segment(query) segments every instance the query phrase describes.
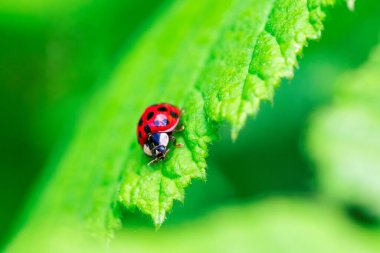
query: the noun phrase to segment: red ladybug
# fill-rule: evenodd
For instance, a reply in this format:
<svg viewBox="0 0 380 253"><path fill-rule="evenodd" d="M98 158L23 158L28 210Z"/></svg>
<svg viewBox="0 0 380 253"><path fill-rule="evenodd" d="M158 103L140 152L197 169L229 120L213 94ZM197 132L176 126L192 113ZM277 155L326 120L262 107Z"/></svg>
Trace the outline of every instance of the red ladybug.
<svg viewBox="0 0 380 253"><path fill-rule="evenodd" d="M153 157L153 159L149 164L165 159L166 155L170 150L167 147L171 139L173 142L174 146L179 147L183 144L177 144L176 139L172 134L175 132L181 131L185 128L182 126L176 130L176 128L180 120L181 111L177 107L167 103L159 104L148 106L140 118L138 123L137 130L138 141L147 155Z"/></svg>

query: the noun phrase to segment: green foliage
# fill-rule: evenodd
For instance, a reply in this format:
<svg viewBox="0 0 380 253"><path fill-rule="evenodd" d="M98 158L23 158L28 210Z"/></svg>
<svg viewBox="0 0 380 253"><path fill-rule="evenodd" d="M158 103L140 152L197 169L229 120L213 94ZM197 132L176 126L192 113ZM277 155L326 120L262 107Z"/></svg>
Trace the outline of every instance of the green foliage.
<svg viewBox="0 0 380 253"><path fill-rule="evenodd" d="M380 159L379 155L380 145L380 101L378 95L380 91L379 81L380 77L380 46L373 53L368 61L358 69L348 73L341 78L333 104L317 112L313 118L309 132L309 145L312 156L316 162L319 172L320 187L329 196L344 202L365 207L371 212L380 217L380 185L378 180L380 176Z"/></svg>
<svg viewBox="0 0 380 253"><path fill-rule="evenodd" d="M259 201L253 204L227 206L221 209L212 211L200 218L185 223L180 226L163 228L159 233L146 229L140 229L136 232L128 229L117 235L111 246L112 252L123 252L125 243L132 252L182 252L186 253L199 252L263 252L267 253L290 252L295 253L314 252L318 253L323 252L355 253L359 252L374 253L380 250L379 231L371 232L352 223L337 210L315 199L313 203L301 198L293 198L289 197L285 199L275 198Z"/></svg>
<svg viewBox="0 0 380 253"><path fill-rule="evenodd" d="M119 0L69 1L53 1L45 0L29 1L0 1L0 47L6 49L0 52L0 123L0 186L0 244L2 243L19 214L47 163L48 157L53 153L57 153L65 148L62 144L70 141L70 129L75 128L74 122L83 104L92 94L96 84L104 81L104 76L109 74L115 63L115 58L119 55L122 48L127 48L138 33L142 33L142 24L146 24L152 12L156 12L162 1L150 0L144 2Z"/></svg>
<svg viewBox="0 0 380 253"><path fill-rule="evenodd" d="M323 7L332 2L316 1L237 1L208 1L202 4L191 1L183 1L173 4L160 18L160 22L149 31L122 61L109 82L89 103L88 109L79 122L79 128L64 157L58 165L57 175L50 181L38 210L54 210L64 216L73 215L86 220L89 227L96 230L107 226L114 227L113 213L110 207L115 199L118 178L123 171L119 201L128 208L137 208L153 217L154 222L159 225L163 222L166 211L170 210L174 199L183 200L185 186L189 184L191 178L205 178L207 146L216 135L215 125L219 122L226 120L232 124L234 137L249 114L257 112L260 100L271 100L274 88L278 85L281 77L291 77L296 58L308 38L317 38L322 27L321 23L324 16ZM145 165L148 161L137 144L135 134L135 123L146 105L164 101L187 108L183 119L186 129L184 136L185 148L175 150L168 161L149 167ZM65 191L76 188L69 194Z"/></svg>
<svg viewBox="0 0 380 253"><path fill-rule="evenodd" d="M234 108L234 97L226 103L231 86L218 85L232 81L222 71L227 65L216 66L221 57L233 67L231 73L241 80L240 70L235 70L235 62L244 65L220 44L237 30L230 28L243 8L225 9L213 26L203 26L203 17L213 13L213 6L199 15L200 5L187 16L180 12L175 22L181 26L188 17L207 30L201 38L189 22L186 30L166 32L170 39L157 41L170 21L163 22L174 7L162 6L162 13L152 21L152 26L133 48L127 48L119 66L88 106L77 125L71 127L75 132L74 141L67 147L61 147L64 153L45 175L29 210L30 218L9 244L8 252L234 252L379 252L378 221L355 215L355 221L341 209L342 202L364 206L374 213L378 210L377 163L379 120L376 80L379 63L375 56L358 71L348 73L341 83L333 104L316 115L312 123L314 151L311 147L319 169L318 174L311 172L303 147L305 120L314 109L332 96L336 76L344 69L354 68L367 57L369 46L377 43L379 18L377 1L359 1L355 13L339 8L333 9L321 42L315 43L306 52L295 80L276 91L276 104L261 103L259 118L249 120L235 143L230 142L228 127L222 127L222 140L210 149L211 154L207 162L207 184L197 180L186 192L186 205L176 202L169 220L160 231L154 231L147 217L142 217L138 209L146 209L160 221L166 208L170 209L174 198L183 200L185 186L194 177L204 178L204 154L194 157L197 152L206 152L207 144L216 138L218 125L224 121L230 122L235 136L240 128L227 113L207 111L207 104L213 104L212 97L221 96L221 106ZM124 37L114 27L119 26L127 35L133 25L130 15L124 16L126 6L119 8L107 3L108 15L97 15L104 4L80 9L80 13L60 14L57 20L66 19L48 32L54 34L54 47L45 55L50 56L63 55L64 65L54 60L47 68L32 56L45 54L27 54L33 50L44 52L44 42L51 35L30 31L38 26L19 26L19 31L9 30L10 38L1 33L5 50L1 61L6 67L0 70L1 83L13 88L16 100L1 90L1 102L14 119L33 117L26 110L15 110L16 103L22 108L40 108L36 115L48 109L54 118L47 112L38 136L19 130L31 128L29 124L11 124L9 118L2 118L2 156L7 158L9 166L0 165L2 174L14 175L17 181L1 174L1 195L20 203L24 202L19 196L33 179L30 175L39 175L32 167L41 167L23 154L34 157L44 153L27 142L27 135L39 144L60 135L50 122L58 122L62 128L67 117L72 118L80 103L76 94L87 97L88 87L99 74L103 64L118 48L116 36ZM136 119L147 104L162 101L162 97L185 108L186 131L178 136L187 148L174 150L167 162L150 167L143 166L149 161L135 142ZM89 234L109 238L119 223L116 204L136 210L136 216L125 211L123 229L117 231L107 248L102 241L87 238ZM54 99L44 105L22 95L43 96L46 85L46 97L60 95L62 99L76 104L72 108L56 107L61 103ZM17 211L0 197L0 219L13 220L2 213ZM317 175L320 179L320 188L331 202L322 202L314 197L320 193L313 183ZM273 93L261 88L251 93L265 101ZM90 33L73 41L69 31L74 28ZM146 2L126 1L136 4L136 9L127 13L146 12ZM181 36L183 41L174 43L178 48L166 50L171 38ZM147 77L153 82L140 87L123 87L137 85ZM284 200L268 200L268 194L277 196L287 194ZM232 35L233 51L243 42ZM32 67L27 71L20 69L12 60ZM288 194L307 195L307 199L294 200ZM259 54L257 63L272 58ZM276 66L271 74L287 72ZM0 235L7 231L0 221ZM165 60L159 62L161 52L166 52ZM161 69L157 71L152 67L157 61ZM253 198L253 204L242 204L249 198ZM7 143L16 143L25 140L13 148ZM46 81L40 73L50 73ZM209 85L222 91L207 90ZM268 46L259 48L263 55ZM199 62L193 51L202 56ZM8 191L12 186L19 194ZM172 93L166 93L167 82ZM235 206L224 206L232 200ZM104 55L104 48L113 49ZM207 37L213 42L203 43ZM26 48L24 41L32 41ZM218 74L207 74L207 69ZM130 83L131 76L138 81ZM152 93L143 96L146 89ZM363 220L366 226L357 226ZM229 6L239 6L235 1ZM20 32L28 27L26 34ZM100 28L91 32L91 27ZM135 50L141 51L133 57ZM61 139L69 140L67 135Z"/></svg>
<svg viewBox="0 0 380 253"><path fill-rule="evenodd" d="M232 137L236 136L249 114L256 114L262 100L272 101L273 91L283 77L291 78L297 57L308 39L315 39L320 35L325 8L334 1L293 1L289 0L267 1L251 1L235 0L219 2L215 0L206 2L179 1L163 9L154 26L144 35L121 61L105 86L101 87L88 104L78 123L78 128L64 155L57 163L53 163L50 168L55 174L47 174L41 187L45 189L32 206L31 217L19 240L19 245L44 224L49 227L62 223L82 225L95 234L110 238L113 228L119 225L117 202L128 209L138 209L152 217L156 225L160 225L164 220L166 212L171 209L173 200L183 200L185 187L195 178L205 178L207 147L216 136L217 125L225 120L232 125ZM136 142L135 127L140 114L147 105L162 101L172 103L184 108L186 112L182 120L187 129L179 140L185 143L185 148L173 150L169 159L154 166L146 166L148 160Z"/></svg>
<svg viewBox="0 0 380 253"><path fill-rule="evenodd" d="M173 200L184 200L184 187L189 184L192 178L205 178L207 146L215 137L218 123L226 121L232 125L232 135L234 139L249 114L257 114L261 100L272 101L274 88L278 85L282 77L291 77L296 63L296 57L305 44L307 39L314 39L318 37L322 28L323 8L333 2L309 1L283 1L237 1L199 5L192 2L182 2L173 7L166 15L163 23L153 29L140 42L136 52L143 52L136 58L127 60L126 66L116 74L118 83L128 83L139 82L138 91L151 90L147 98L139 98L140 101L147 101L139 107L141 112L147 104L165 101L183 106L187 110L182 120L186 128L184 135L185 148L174 150L169 161L150 167L145 164L149 161L141 155L141 151L137 144L131 144L132 152L129 151L119 199L128 209L137 208L146 214L151 215L156 225L160 225L164 220L166 212L171 209ZM155 68L146 74L144 66L146 62L155 62ZM179 22L187 34L173 33ZM161 55L153 54L157 51L168 52ZM137 119L139 114L133 114L132 118ZM210 6L214 6L213 11L209 12ZM207 17L201 14L209 11ZM161 66L161 61L169 65ZM136 104L135 100L127 103ZM168 63L167 58L174 60Z"/></svg>
<svg viewBox="0 0 380 253"><path fill-rule="evenodd" d="M326 205L318 200L311 201L300 198L273 198L251 204L241 204L228 206L217 210L213 210L202 217L183 224L179 226L163 228L158 232L149 228L127 229L118 234L108 247L107 252L117 253L128 252L142 253L149 252L161 253L174 252L192 253L197 252L217 253L242 252L263 252L267 253L290 252L294 253L317 252L358 253L356 252L375 253L380 251L379 232L371 232L352 223L337 210ZM52 237L50 240L42 240L37 244L24 244L17 250L10 248L10 252L58 252L62 253L81 252L87 252L91 253L104 252L102 247L96 242L85 238L79 231L66 230L61 228L55 229L51 235L48 230L39 234L40 238Z"/></svg>

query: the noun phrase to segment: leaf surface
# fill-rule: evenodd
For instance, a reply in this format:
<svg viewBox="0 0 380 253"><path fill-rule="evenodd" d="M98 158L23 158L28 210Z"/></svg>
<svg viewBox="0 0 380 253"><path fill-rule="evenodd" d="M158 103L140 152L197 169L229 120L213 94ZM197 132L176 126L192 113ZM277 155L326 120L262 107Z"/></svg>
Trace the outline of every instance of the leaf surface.
<svg viewBox="0 0 380 253"><path fill-rule="evenodd" d="M198 5L191 18L186 22L188 11L194 2L181 2L168 12L166 22L152 30L144 39L139 49L144 51L145 58L150 57L156 49L164 50L167 46L158 42L153 46L148 43L159 41L169 35L172 44L169 48L173 50L168 64L174 64L165 71L147 73L141 86L155 85L161 92L154 94L141 107L140 112L144 106L162 101L173 103L186 109L182 121L186 128L181 140L185 144L185 148L173 150L169 161L153 166L145 166L148 160L142 156L140 147L136 143L131 144L130 160L126 165L119 198L122 204L128 208L137 208L146 214L151 215L156 225L162 224L167 211L171 209L173 200L183 201L185 188L193 178L205 178L207 147L217 135L217 124L226 121L232 125L232 137L235 138L249 114L255 115L262 100L272 101L274 90L283 77L292 77L297 55L306 43L306 39L314 39L320 36L324 15L323 8L333 1L296 1L280 0L278 1L240 1L208 2L209 6ZM173 26L177 27L178 22L184 22L182 28L188 32L173 39ZM154 62L161 62L163 55L155 55ZM124 71L120 76L129 80ZM132 75L143 75L136 70ZM139 62L145 62L149 60L139 58Z"/></svg>
<svg viewBox="0 0 380 253"><path fill-rule="evenodd" d="M261 101L272 101L274 91L282 78L292 78L297 56L309 39L317 39L320 35L326 7L333 4L334 0L234 0L218 1L214 0L199 2L186 0L175 2L163 8L154 23L120 61L108 82L100 88L88 104L78 123L78 128L62 159L51 166L51 171L56 171L54 176L46 175L45 190L33 210L33 216L53 223L59 220L77 220L96 234L104 233L107 238L113 228L119 224L118 204L130 210L137 209L153 218L154 223L158 226L164 221L166 214L172 207L174 200L184 201L184 188L195 178L205 179L207 147L217 136L218 124L227 121L232 127L232 135L234 139L249 115L256 115ZM187 129L179 136L179 141L185 144L184 148L172 150L168 159L153 166L146 166L149 161L137 143L136 124L145 107L160 102L169 102L186 110L181 120ZM38 226L38 219L34 224Z"/></svg>

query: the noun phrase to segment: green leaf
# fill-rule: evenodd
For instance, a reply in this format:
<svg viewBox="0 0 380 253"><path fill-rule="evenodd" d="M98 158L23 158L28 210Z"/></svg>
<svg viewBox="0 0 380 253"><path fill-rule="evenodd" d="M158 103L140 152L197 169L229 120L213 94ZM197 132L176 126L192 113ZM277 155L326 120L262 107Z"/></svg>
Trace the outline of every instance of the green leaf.
<svg viewBox="0 0 380 253"><path fill-rule="evenodd" d="M320 34L324 13L322 9L333 1L281 1L241 1L209 2L203 6L190 1L177 4L167 14L163 23L151 30L141 42L137 50L142 52L136 60L127 61L130 74L123 70L118 72L118 83L130 83L137 79L140 83L138 89L140 93L150 89L151 93L140 106L141 112L147 104L167 101L181 106L186 109L182 121L186 128L183 136L184 148L175 150L168 161L154 166L146 166L148 160L141 155L141 148L135 143L131 144L131 151L128 155L119 198L122 204L130 209L137 208L146 214L151 215L156 225L160 225L164 220L166 212L171 209L173 200L183 201L185 188L193 178L205 179L207 145L215 139L217 126L220 122L227 121L232 125L232 137L235 138L249 114L253 115L258 111L260 102L264 100L272 101L274 89L278 85L282 77L292 77L297 55L305 44L307 39L316 39ZM145 66L145 62L153 62L159 65L163 60L167 65L146 73L136 68ZM178 22L187 33L173 35L173 30L177 28ZM168 54L158 56L155 52L169 50ZM195 11L189 14L189 9ZM133 118L138 119L137 113ZM171 59L168 63L166 57Z"/></svg>
<svg viewBox="0 0 380 253"><path fill-rule="evenodd" d="M367 62L358 69L343 76L338 85L338 90L333 103L329 106L317 112L312 119L309 135L308 143L312 158L316 161L319 177L321 190L333 199L360 206L365 207L372 213L380 217L380 186L379 182L380 174L380 159L379 155L380 145L380 101L378 95L380 91L380 47L378 47Z"/></svg>
<svg viewBox="0 0 380 253"><path fill-rule="evenodd" d="M28 227L23 234L24 240L40 226L41 220L50 226L59 223L82 224L93 233L109 237L112 231L119 223L118 204L130 210L137 209L152 217L157 227L163 222L167 211L171 209L174 200L184 200L184 188L195 178L205 179L207 147L216 137L218 124L226 121L232 125L232 135L234 139L248 116L256 114L261 101L272 101L274 89L284 77L288 78L292 76L297 57L308 40L320 37L325 6L333 4L334 0L248 0L205 1L201 2L187 0L175 2L163 8L152 26L137 42L121 60L108 82L100 88L88 104L78 123L73 139L63 156L58 162L52 164L40 184L40 188L45 190L38 193L32 201L31 221L27 223ZM163 101L177 105L186 111L181 120L186 129L179 139L186 147L173 150L166 161L153 166L147 166L149 159L145 157L136 140L136 123L146 106Z"/></svg>

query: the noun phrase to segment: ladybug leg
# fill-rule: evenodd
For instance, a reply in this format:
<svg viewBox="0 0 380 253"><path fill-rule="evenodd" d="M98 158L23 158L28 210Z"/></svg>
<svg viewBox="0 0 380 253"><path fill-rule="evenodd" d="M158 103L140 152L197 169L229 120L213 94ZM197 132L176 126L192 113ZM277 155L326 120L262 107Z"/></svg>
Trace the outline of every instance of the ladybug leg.
<svg viewBox="0 0 380 253"><path fill-rule="evenodd" d="M177 141L175 137L171 135L169 138L171 138L169 139L173 141L173 145L176 147L182 147L185 145L181 143L177 143L176 141Z"/></svg>
<svg viewBox="0 0 380 253"><path fill-rule="evenodd" d="M155 158L148 163L147 165L150 166L152 164L156 163L159 159L157 157Z"/></svg>
<svg viewBox="0 0 380 253"><path fill-rule="evenodd" d="M166 154L171 150L169 149L168 148L165 152L161 157L156 157L147 164L148 166L157 162L161 160L164 160L166 158Z"/></svg>
<svg viewBox="0 0 380 253"><path fill-rule="evenodd" d="M174 132L181 132L185 129L184 125L181 125L181 126L173 131Z"/></svg>

